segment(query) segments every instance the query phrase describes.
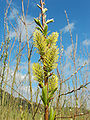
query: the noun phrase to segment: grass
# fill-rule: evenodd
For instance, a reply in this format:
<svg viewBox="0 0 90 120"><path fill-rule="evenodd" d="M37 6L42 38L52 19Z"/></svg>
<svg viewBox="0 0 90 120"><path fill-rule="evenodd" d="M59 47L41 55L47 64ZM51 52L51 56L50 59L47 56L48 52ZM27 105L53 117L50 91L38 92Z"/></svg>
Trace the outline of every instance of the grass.
<svg viewBox="0 0 90 120"><path fill-rule="evenodd" d="M11 98L12 98L11 95L6 92L5 95L6 95L4 103L4 105L1 105L0 108L0 120L32 120L32 119L31 107L29 106L28 108L28 103L24 100L20 98L14 98L14 96L12 101ZM70 120L70 118L68 118L69 117L75 115L75 108L70 107L66 106L68 107L63 107L60 112L60 110L59 109L58 116L57 114L57 120L61 120L61 119L62 118L62 119L67 120L67 119ZM83 108L84 109L79 110L78 108L78 113L76 114L81 115L79 114L83 113L81 116L77 116L76 119L77 120L90 120L90 115L90 111ZM39 109L37 113L36 112L35 120L40 120L41 117L42 119L43 120L44 120L44 113L43 108L42 106L40 110L40 106ZM89 114L84 115L84 113L89 113ZM60 117L60 115L61 113L61 116L61 118L60 118L58 118L59 116ZM35 109L38 107L33 108ZM64 117L68 117L67 118L66 118Z"/></svg>

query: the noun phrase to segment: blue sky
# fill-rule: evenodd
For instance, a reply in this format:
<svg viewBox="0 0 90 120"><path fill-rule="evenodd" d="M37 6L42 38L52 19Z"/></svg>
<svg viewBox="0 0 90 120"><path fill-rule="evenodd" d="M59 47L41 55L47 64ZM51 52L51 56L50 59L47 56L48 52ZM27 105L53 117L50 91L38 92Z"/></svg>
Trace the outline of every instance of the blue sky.
<svg viewBox="0 0 90 120"><path fill-rule="evenodd" d="M48 10L47 13L47 19L53 18L54 19L54 23L51 23L49 26L49 30L52 32L57 31L59 34L62 29L62 42L64 46L65 54L67 59L70 59L68 57L70 54L71 49L72 51L70 36L69 29L68 29L66 17L64 12L66 9L68 16L72 33L74 43L75 45L76 39L76 34L78 35L78 39L77 56L79 55L78 50L79 52L80 46L86 50L87 47L89 52L90 52L90 15L90 0L53 0L45 0L46 2L45 8L46 6ZM28 12L28 17L27 15L26 21L28 24L33 21L34 16L35 18L39 16L40 11L36 4L39 4L39 0L30 0ZM3 27L4 19L4 12L7 7L7 5L6 0L0 0L0 45L4 34L3 35L4 31ZM18 12L21 17L21 0L12 0L11 7L18 23L19 28L20 26L20 22L17 17L16 13ZM10 21L11 21L13 25L16 25L12 14L9 8L8 17ZM35 26L35 23L33 23L33 25L29 27L28 26L29 35L31 35L32 31ZM15 33L10 25L10 32L11 38L13 38L15 37ZM84 59L84 61L82 57L80 59L80 66L83 65L84 62L87 61L87 55ZM26 14L26 9L28 1L29 0L24 0L24 4L25 12ZM38 59L38 55L35 54L34 55L34 58L33 56L32 61L36 62L37 60L36 58L37 57ZM63 67L65 68L64 71L67 72L69 68L68 67L70 63L70 60L69 60L69 64L66 64L68 65ZM24 34L25 27L23 30L23 25L21 25L22 33L23 33L22 38L23 39L25 32ZM58 43L58 47L60 43L60 37L59 36ZM26 41L24 40L26 39L22 40L22 44ZM23 51L23 55L25 53L26 51ZM24 59L21 61L24 62ZM66 71L66 66L67 68L67 70ZM35 58L35 55L37 56ZM72 70L71 74L73 72ZM70 72L67 73L70 74ZM12 55L13 57L13 54Z"/></svg>
<svg viewBox="0 0 90 120"><path fill-rule="evenodd" d="M71 26L73 37L74 42L76 38L76 33L78 36L78 45L80 42L84 42L82 41L87 40L89 47L90 45L90 35L89 31L90 27L90 1L88 0L74 0L76 1L68 0L50 0L46 0L46 7L48 8L47 15L47 19L52 18L54 18L54 23L53 23L49 25L49 29L52 33L52 31L56 31L60 33L60 30L66 27L67 25L66 17L64 11L65 10L66 10L69 18L70 24L74 24ZM36 4L39 3L39 0L30 0L28 14L33 20L34 17L38 17L38 16L40 12L39 8L37 8ZM0 37L2 36L3 26L4 11L7 6L6 1L7 0L0 0L1 5L0 6L0 24L1 28L0 33ZM20 14L21 12L21 0L12 0L12 2L11 6L14 6L11 8L15 8ZM69 33L67 30L63 35L63 43L65 44L65 48L71 44ZM28 0L24 0L25 10L26 13L26 8ZM9 16L10 12L10 10L8 14ZM68 43L67 41L68 39Z"/></svg>
<svg viewBox="0 0 90 120"><path fill-rule="evenodd" d="M90 0L84 1L86 0L74 0L76 1L68 0L56 0L45 0L46 5L44 6L48 8L47 15L47 19L53 18L54 20L54 22L49 25L49 30L52 32L57 31L59 34L62 29L62 44L64 45L65 55L69 55L70 53L71 48L72 50L71 43L70 35L69 31L65 14L65 10L67 11L68 19L69 17L70 26L72 33L74 44L76 43L76 35L78 35L78 42L77 51L77 55L79 55L79 52L80 46L86 50L86 47L90 53L90 21ZM20 21L17 16L17 11L20 16L22 15L21 2L21 0L12 0L11 7L16 18L18 25L19 28L23 30L22 39L23 42L21 43L25 42L25 38L24 37L25 33L25 29L21 23L20 25ZM36 4L39 4L39 0L30 0L29 3L28 14L26 20L27 24L28 23L32 22L34 17L36 17L35 18L39 16L40 11ZM4 24L4 12L7 7L7 3L6 0L0 0L1 5L0 6L0 29L0 41L2 40L4 31L3 22ZM8 18L14 26L16 26L13 15L12 14L10 9L9 7L8 14ZM33 25L28 27L29 35L31 35L32 31L35 26L35 23L33 23ZM10 27L10 34L11 38L15 37L15 30L14 32L11 26ZM25 12L26 14L26 9L28 1L29 0L24 0L24 4ZM34 54L34 56L32 59L32 61L37 62L36 55L38 59L38 55L36 54ZM57 43L59 47L60 45L60 37L59 37ZM87 58L86 56L85 61ZM23 53L25 52L24 50ZM12 56L14 55L13 53ZM21 28L20 26L21 24ZM14 49L16 49L15 47ZM24 59L23 60L24 62Z"/></svg>

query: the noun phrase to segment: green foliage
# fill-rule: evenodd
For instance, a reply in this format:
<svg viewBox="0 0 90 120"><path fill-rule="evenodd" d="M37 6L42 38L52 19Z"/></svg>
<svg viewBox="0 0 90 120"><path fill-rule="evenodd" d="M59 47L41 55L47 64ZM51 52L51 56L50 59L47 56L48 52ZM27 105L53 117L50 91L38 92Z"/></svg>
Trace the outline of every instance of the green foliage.
<svg viewBox="0 0 90 120"><path fill-rule="evenodd" d="M46 37L47 35L48 27L46 23L45 25L44 30L44 32L43 32Z"/></svg>
<svg viewBox="0 0 90 120"><path fill-rule="evenodd" d="M43 74L44 76L43 71L44 73L42 66L38 63L33 63L33 68L32 66L33 70L34 80L38 81L39 82L43 81L44 77Z"/></svg>
<svg viewBox="0 0 90 120"><path fill-rule="evenodd" d="M54 20L52 19L50 19L46 21L46 24L48 24L52 22L54 22Z"/></svg>
<svg viewBox="0 0 90 120"><path fill-rule="evenodd" d="M34 18L35 23L40 27L42 28L42 26L40 22L40 20Z"/></svg>
<svg viewBox="0 0 90 120"><path fill-rule="evenodd" d="M49 79L48 83L49 81L49 91L53 91L54 89L58 87L58 79L57 75L53 74Z"/></svg>
<svg viewBox="0 0 90 120"><path fill-rule="evenodd" d="M33 35L35 37L33 39L34 43L34 47L38 48L37 49L37 51L42 57L45 53L45 49L47 45L46 44L45 38L44 37L40 31L36 30Z"/></svg>
<svg viewBox="0 0 90 120"><path fill-rule="evenodd" d="M50 113L49 120L54 120L55 119L56 111L55 112L51 106L50 108Z"/></svg>
<svg viewBox="0 0 90 120"><path fill-rule="evenodd" d="M44 33L42 29L40 27L36 27L37 30L41 31L41 33Z"/></svg>
<svg viewBox="0 0 90 120"><path fill-rule="evenodd" d="M45 21L44 22L43 25L41 24L40 20L38 18L36 19L36 18L34 18L35 23L39 26L35 28L42 32L41 33L43 33L43 35L46 37L48 32L47 31L48 31L48 25L47 24L51 23L51 22L54 22L54 20L53 19L49 19L46 21L46 15L45 14L47 12L48 9L47 8L44 8L42 9L42 7L38 4L37 5L39 8L42 9L41 11L42 11L42 13L44 16L43 17ZM43 25L44 25L44 26Z"/></svg>
<svg viewBox="0 0 90 120"><path fill-rule="evenodd" d="M41 98L44 104L45 107L48 103L47 92L47 86L44 85L42 89L42 94Z"/></svg>
<svg viewBox="0 0 90 120"><path fill-rule="evenodd" d="M53 96L57 89L58 88L55 88L51 91L49 91L48 98L48 104L50 102Z"/></svg>
<svg viewBox="0 0 90 120"><path fill-rule="evenodd" d="M47 107L48 110L50 102L52 99L54 94L57 89L58 83L58 78L55 74L51 74L51 70L52 71L57 68L57 66L59 50L56 45L56 43L58 39L58 33L56 32L54 32L48 36L48 26L47 24L54 21L52 20L54 19L48 20L46 22L46 16L45 14L47 10L47 8L42 8L42 3L41 6L37 5L41 10L43 15L42 16L42 20L45 20L41 22L43 23L41 25L40 20L34 18L35 23L39 26L35 28L38 29L34 32L33 37L33 41L34 47L38 48L37 49L37 52L40 56L40 58L38 62L39 62L43 65L42 66L38 63L34 63L33 68L33 74L35 78L35 80L39 81L39 85L42 89L42 93L41 98L43 102L45 108ZM55 111L54 113L53 108L51 108L50 111L50 115L49 120L54 120L55 116ZM46 116L48 116L48 113L45 112ZM47 117L44 119L48 119L48 117Z"/></svg>
<svg viewBox="0 0 90 120"><path fill-rule="evenodd" d="M50 35L49 35L47 39L49 45L50 44L51 46L55 46L57 41L58 41L58 33L56 32L54 32Z"/></svg>
<svg viewBox="0 0 90 120"><path fill-rule="evenodd" d="M47 12L48 9L46 8L43 9L43 14Z"/></svg>
<svg viewBox="0 0 90 120"><path fill-rule="evenodd" d="M48 49L47 50L44 56L45 60L46 61L42 63L46 66L47 71L50 72L57 67L58 55L58 51L57 46L53 46Z"/></svg>
<svg viewBox="0 0 90 120"><path fill-rule="evenodd" d="M36 5L40 8L42 7L38 4Z"/></svg>
<svg viewBox="0 0 90 120"><path fill-rule="evenodd" d="M56 44L58 37L58 33L56 32L52 33L49 37L48 35L48 38L45 39L45 38L40 31L37 30L35 31L33 37L34 35L33 41L34 39L34 45L37 49L37 52L42 56L43 56L44 61L43 59L43 66L44 64L46 68L48 72L49 72L56 68L57 66L58 57L59 51L58 53L59 49L58 50Z"/></svg>

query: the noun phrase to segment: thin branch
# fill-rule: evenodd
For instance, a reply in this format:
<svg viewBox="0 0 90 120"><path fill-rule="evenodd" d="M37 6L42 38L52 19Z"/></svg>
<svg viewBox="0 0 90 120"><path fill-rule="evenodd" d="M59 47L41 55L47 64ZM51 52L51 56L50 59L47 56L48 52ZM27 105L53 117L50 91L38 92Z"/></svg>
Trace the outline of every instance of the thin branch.
<svg viewBox="0 0 90 120"><path fill-rule="evenodd" d="M34 111L33 120L37 112L40 105L41 99L40 99L39 103L35 112Z"/></svg>
<svg viewBox="0 0 90 120"><path fill-rule="evenodd" d="M86 64L86 63L80 67L69 77L60 83L61 84L67 81L73 76L77 73L78 73L79 70L83 68Z"/></svg>
<svg viewBox="0 0 90 120"><path fill-rule="evenodd" d="M74 89L66 93L62 94L59 95L59 97L63 95L65 95L70 94L79 90L82 88L83 88L89 84L90 84L90 82L86 83L85 85L81 85L80 87L75 90Z"/></svg>
<svg viewBox="0 0 90 120"><path fill-rule="evenodd" d="M29 5L29 0L28 1L27 7L26 16L27 16Z"/></svg>
<svg viewBox="0 0 90 120"><path fill-rule="evenodd" d="M57 116L59 117L54 117L57 118L63 118L61 119L68 118L74 118L80 116L86 115L90 113L89 112L85 113L81 114L83 113L79 114L77 114L73 116L61 117Z"/></svg>
<svg viewBox="0 0 90 120"><path fill-rule="evenodd" d="M59 97L65 95L67 95L77 91L81 89L82 88L83 88L88 85L90 84L90 82L86 83L85 85L81 85L80 87L75 90L74 89L66 93L64 93L57 96ZM54 99L56 96L55 94L55 96L50 99Z"/></svg>

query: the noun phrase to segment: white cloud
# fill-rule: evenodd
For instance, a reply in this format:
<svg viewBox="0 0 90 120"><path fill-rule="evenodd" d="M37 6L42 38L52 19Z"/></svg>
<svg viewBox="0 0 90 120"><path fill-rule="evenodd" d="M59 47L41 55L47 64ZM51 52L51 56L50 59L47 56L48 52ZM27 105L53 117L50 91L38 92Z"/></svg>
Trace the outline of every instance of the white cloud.
<svg viewBox="0 0 90 120"><path fill-rule="evenodd" d="M27 74L23 74L22 72L16 72L15 78L14 89L25 97L25 98L30 99L30 89L29 82L29 78ZM9 68L8 73L8 77L7 74L7 67L5 71L4 81L6 82L6 77L7 79L7 83L5 91L11 94L11 88L14 75L15 68L13 69ZM38 85L36 81L33 80L33 75L31 75L32 85L32 89L33 99L35 96L34 95L37 90L37 85ZM18 97L18 93L16 93L13 89L13 95L16 97ZM1 68L0 66L0 73L2 69ZM0 80L1 82L1 78L0 76ZM4 87L4 84L3 85Z"/></svg>
<svg viewBox="0 0 90 120"><path fill-rule="evenodd" d="M73 48L72 49L72 45L73 44L69 45L65 51L65 56L68 56L69 57L72 52Z"/></svg>
<svg viewBox="0 0 90 120"><path fill-rule="evenodd" d="M90 46L90 40L88 39L87 39L83 41L83 45L88 46Z"/></svg>
<svg viewBox="0 0 90 120"><path fill-rule="evenodd" d="M16 32L11 30L10 31L9 37L12 38L14 38L16 36Z"/></svg>
<svg viewBox="0 0 90 120"><path fill-rule="evenodd" d="M70 31L68 30L71 29L71 32L74 28L75 26L75 22L74 24L73 22L71 23L60 30L61 31L65 33Z"/></svg>
<svg viewBox="0 0 90 120"><path fill-rule="evenodd" d="M88 66L89 64L89 59L78 58L76 62L77 62L78 66L81 66L85 64L85 62Z"/></svg>
<svg viewBox="0 0 90 120"><path fill-rule="evenodd" d="M15 8L13 8L9 15L9 19L12 20L13 20L15 16L16 19L18 13L19 13L17 9Z"/></svg>
<svg viewBox="0 0 90 120"><path fill-rule="evenodd" d="M64 63L63 70L62 70L65 77L67 78L69 74L70 75L73 74L75 72L73 64L73 58L72 60L73 54L73 49L72 44L68 46L64 52L65 52L64 56L65 62ZM89 62L90 60L87 58L85 59L81 57L81 58L76 55L76 60L75 61L76 65L76 69L78 69L78 68L86 63L87 63L86 67L83 68L85 69L81 69L85 72L83 74L85 77L89 76L89 74L87 70L87 67L88 65L88 68L90 63ZM86 70L87 72L87 73L86 75ZM72 56L72 57L71 58L71 56ZM84 74L85 73L85 76Z"/></svg>
<svg viewBox="0 0 90 120"><path fill-rule="evenodd" d="M19 13L19 12L15 7L11 13L10 11L9 20L14 20L16 18L16 20L17 24L16 25L14 21L13 24L14 24L13 27L14 25L17 32L17 37L19 41L20 37L21 35L21 41L23 41L21 42L26 41L26 31L25 26L22 21L23 20L19 19L23 17L21 15L20 18L18 18L17 13ZM25 21L27 28L28 36L29 38L32 34L35 28L35 23L33 21L33 17L32 17L28 15L25 20ZM11 27L10 34L10 38L12 38L12 39L16 37L16 33ZM14 17L15 15L15 18Z"/></svg>

